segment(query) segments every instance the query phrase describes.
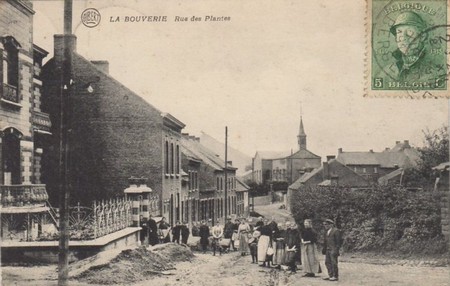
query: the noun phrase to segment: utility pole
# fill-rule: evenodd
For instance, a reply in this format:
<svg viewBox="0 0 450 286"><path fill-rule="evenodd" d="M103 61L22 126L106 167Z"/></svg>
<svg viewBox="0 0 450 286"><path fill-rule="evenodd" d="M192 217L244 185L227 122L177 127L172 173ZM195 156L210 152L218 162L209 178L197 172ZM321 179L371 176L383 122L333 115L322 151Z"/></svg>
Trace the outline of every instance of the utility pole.
<svg viewBox="0 0 450 286"><path fill-rule="evenodd" d="M227 172L228 168L228 161L227 163L228 157L227 151L228 139L228 128L226 125L225 130L225 165L224 169L225 175L225 187L224 191L225 197L225 207L224 205L225 213L225 220L228 215L227 209L228 203L227 199L228 183L228 176Z"/></svg>
<svg viewBox="0 0 450 286"><path fill-rule="evenodd" d="M70 122L71 73L72 51L69 47L71 43L69 37L72 33L72 0L64 0L64 58L62 62L62 81L60 85L61 90L60 95L60 105L61 111L60 134L59 176L60 196L60 214L59 229L60 235L59 244L58 267L58 285L63 286L68 285L68 269L69 239L70 235L69 230L69 196L70 192L69 171L69 144Z"/></svg>

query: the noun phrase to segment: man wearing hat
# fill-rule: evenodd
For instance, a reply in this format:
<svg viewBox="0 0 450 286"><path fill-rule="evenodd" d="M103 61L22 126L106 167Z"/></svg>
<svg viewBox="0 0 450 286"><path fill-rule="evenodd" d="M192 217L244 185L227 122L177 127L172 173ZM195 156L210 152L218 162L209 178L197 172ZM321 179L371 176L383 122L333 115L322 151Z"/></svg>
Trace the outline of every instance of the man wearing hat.
<svg viewBox="0 0 450 286"><path fill-rule="evenodd" d="M397 75L397 80L402 81L414 82L419 80L423 81L426 74L425 72L433 66L425 47L425 43L427 39L427 33L423 32L426 30L427 26L425 22L420 15L412 11L405 11L407 12L400 13L391 27L390 31L394 36L398 48L392 54L396 61Z"/></svg>
<svg viewBox="0 0 450 286"><path fill-rule="evenodd" d="M323 279L325 280L334 281L338 281L339 277L338 268L338 262L339 250L342 244L341 235L339 230L335 226L334 221L330 219L326 219L323 223L325 229L324 244L322 252L325 256L325 264L327 268L329 277Z"/></svg>
<svg viewBox="0 0 450 286"><path fill-rule="evenodd" d="M227 217L227 220L224 227L224 237L225 239L229 239L230 241L228 248L228 250L236 250L234 243L234 241L232 238L232 237L234 230L234 225L231 219L231 217Z"/></svg>

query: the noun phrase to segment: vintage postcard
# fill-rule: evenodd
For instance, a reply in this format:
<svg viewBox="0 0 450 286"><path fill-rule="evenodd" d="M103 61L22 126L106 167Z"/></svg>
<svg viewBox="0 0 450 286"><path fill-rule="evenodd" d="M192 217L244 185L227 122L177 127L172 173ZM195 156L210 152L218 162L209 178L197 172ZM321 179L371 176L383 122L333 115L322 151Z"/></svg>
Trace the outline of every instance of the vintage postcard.
<svg viewBox="0 0 450 286"><path fill-rule="evenodd" d="M448 0L190 0L0 0L0 213L1 285L327 285L337 281L342 285L447 285L449 276L450 200L449 176L450 14Z"/></svg>
<svg viewBox="0 0 450 286"><path fill-rule="evenodd" d="M370 0L368 4L368 62L367 71L369 78L366 95L379 96L436 97L450 95L448 86L449 74L449 35L450 28L448 10L449 12L448 1L404 1Z"/></svg>

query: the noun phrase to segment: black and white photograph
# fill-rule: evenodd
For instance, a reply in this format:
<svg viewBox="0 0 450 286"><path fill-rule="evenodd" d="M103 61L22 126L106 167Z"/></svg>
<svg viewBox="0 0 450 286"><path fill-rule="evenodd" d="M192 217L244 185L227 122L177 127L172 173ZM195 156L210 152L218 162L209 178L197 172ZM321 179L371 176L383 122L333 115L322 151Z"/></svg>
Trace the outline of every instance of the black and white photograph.
<svg viewBox="0 0 450 286"><path fill-rule="evenodd" d="M294 286L298 285L443 286L450 282L450 164L449 149L450 3L446 0L276 0L196 0L0 0L0 259L0 285L72 286L129 285L196 285ZM392 78L395 69L409 76Z"/></svg>

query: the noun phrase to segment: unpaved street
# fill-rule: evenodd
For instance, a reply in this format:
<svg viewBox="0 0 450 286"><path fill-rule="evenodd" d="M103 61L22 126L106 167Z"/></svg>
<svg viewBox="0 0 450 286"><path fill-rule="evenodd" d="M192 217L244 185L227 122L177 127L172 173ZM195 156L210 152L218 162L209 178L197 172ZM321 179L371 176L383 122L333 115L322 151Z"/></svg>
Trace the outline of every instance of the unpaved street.
<svg viewBox="0 0 450 286"><path fill-rule="evenodd" d="M328 285L332 284L347 285L435 285L449 286L450 273L448 268L442 267L414 267L395 265L376 265L372 264L344 262L340 264L341 276L339 282L335 282L323 281L321 277L327 276L324 274L319 278L308 278L302 277L301 271L293 275L283 271L259 267L250 263L251 257L242 257L235 253L231 253L220 257L215 257L210 254L204 255L199 253L195 262L192 263L188 262L177 264L177 270L173 271L174 275L157 277L151 281L153 285L281 285ZM149 285L147 282L143 282L134 285L137 286Z"/></svg>
<svg viewBox="0 0 450 286"><path fill-rule="evenodd" d="M137 286L152 285L162 286L167 285L327 285L331 284L348 285L428 285L449 285L450 272L447 267L410 266L369 264L360 259L355 259L352 263L352 258L346 256L342 257L343 261L340 265L341 274L339 283L324 281L320 278L307 278L301 277L301 271L294 275L278 270L259 267L251 262L250 256L242 257L237 253L231 253L213 257L211 253L203 254L196 253L196 258L191 262L181 262L176 265L176 270L171 270L166 275L154 276L148 280L129 285ZM33 267L2 267L3 278L2 285L56 285L56 266L37 266ZM89 284L72 281L69 285L78 286L84 286ZM322 267L325 267L322 260ZM323 278L326 274L321 274Z"/></svg>

